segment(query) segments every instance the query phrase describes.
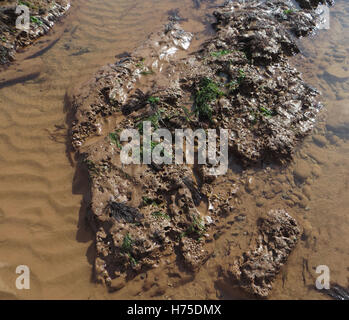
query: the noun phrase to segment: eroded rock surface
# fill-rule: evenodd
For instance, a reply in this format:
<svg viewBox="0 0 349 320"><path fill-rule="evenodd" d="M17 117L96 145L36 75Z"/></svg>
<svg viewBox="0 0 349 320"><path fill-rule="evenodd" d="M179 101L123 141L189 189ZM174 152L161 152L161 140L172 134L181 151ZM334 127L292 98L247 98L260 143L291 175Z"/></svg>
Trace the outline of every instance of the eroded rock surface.
<svg viewBox="0 0 349 320"><path fill-rule="evenodd" d="M300 234L300 230L296 222L284 209L279 210L271 210L266 217L260 219L258 229L259 234L254 247L249 251L243 254L243 256L234 262L227 272L228 276L233 282L237 282L239 286L245 290L250 294L260 297L267 297L272 289L272 284L281 267L286 263L288 257L294 248L298 240Z"/></svg>
<svg viewBox="0 0 349 320"><path fill-rule="evenodd" d="M138 272L159 266L161 259L174 253L178 255L178 260L194 272L210 257L213 240L212 233L218 220L223 218L230 209L225 199L213 199L218 210L209 210L213 197L211 184L216 177L208 174L209 165L158 165L153 162L149 165L125 165L120 162L121 141L120 132L127 128L135 128L142 134L142 121L150 121L154 130L161 127L167 128L173 133L175 129L222 128L229 129L229 150L246 164L267 159L281 161L290 159L294 148L311 130L321 106L316 100L317 91L304 82L299 72L289 65L288 56L298 53L297 37L310 33L316 26L316 15L311 11L290 11L290 7L283 1L267 1L242 4L230 3L213 13L217 19L215 36L202 45L199 51L187 54L193 35L183 30L178 23L181 18L172 19L163 31L153 35L140 47L131 54L124 54L118 62L104 67L87 83L83 85L73 99L75 118L71 127L72 144L89 174L91 186L91 222L96 232L97 257L95 267L97 278L113 289L119 289ZM262 233L267 236L270 228L271 245L262 242L266 249L275 249L277 254L263 270L273 278L295 244L294 237L284 239L283 228L290 228L296 238L297 232L293 227L294 220L282 211L275 211L262 225ZM269 283L267 278L258 293L258 283L254 283L257 294L265 297ZM256 260L263 260L255 251Z"/></svg>

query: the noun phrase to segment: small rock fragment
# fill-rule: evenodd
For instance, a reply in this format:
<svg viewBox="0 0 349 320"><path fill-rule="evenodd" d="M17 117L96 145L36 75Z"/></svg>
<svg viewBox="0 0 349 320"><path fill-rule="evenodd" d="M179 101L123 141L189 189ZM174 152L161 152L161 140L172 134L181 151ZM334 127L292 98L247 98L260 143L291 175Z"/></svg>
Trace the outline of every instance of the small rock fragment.
<svg viewBox="0 0 349 320"><path fill-rule="evenodd" d="M300 231L296 221L284 210L273 210L269 211L266 218L259 219L259 235L253 248L249 251L245 253L237 260L233 264L228 270L227 276L250 294L264 298L268 296L272 288L272 284L282 265L286 263L288 257L294 248L300 235Z"/></svg>

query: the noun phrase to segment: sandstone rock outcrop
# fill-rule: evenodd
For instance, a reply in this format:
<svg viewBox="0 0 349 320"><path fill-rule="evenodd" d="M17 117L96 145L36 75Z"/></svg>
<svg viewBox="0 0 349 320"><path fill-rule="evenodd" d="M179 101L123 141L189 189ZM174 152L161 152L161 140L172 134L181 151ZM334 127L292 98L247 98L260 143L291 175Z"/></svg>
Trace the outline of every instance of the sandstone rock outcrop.
<svg viewBox="0 0 349 320"><path fill-rule="evenodd" d="M316 28L317 15L311 11L286 11L291 9L284 1L267 1L262 3L252 1L245 4L229 3L214 13L216 34L202 45L200 50L189 55L186 53L193 36L173 20L160 32L151 36L144 44L130 54L125 54L115 63L104 67L75 94L72 104L75 117L71 127L72 143L80 160L80 165L88 169L91 189L90 220L96 232L97 257L95 267L97 278L113 289L119 289L139 272L157 267L163 258L174 253L194 273L211 256L212 232L218 219L222 219L230 209L224 199L217 199L219 210L202 210L201 205L208 207L213 197L211 186L216 177L208 174L211 165L183 164L158 165L153 162L148 165L124 165L119 157L124 143L119 139L123 129L137 129L141 135L143 121L150 121L153 131L163 126L173 133L175 129L222 128L229 130L229 151L244 163L251 164L262 160L285 161L291 159L294 148L311 130L321 106L316 99L318 92L303 81L300 73L289 64L288 57L298 52L297 37L306 35ZM266 296L270 290L270 283L294 246L298 235L298 228L293 219L283 211L275 211L262 223L260 244L267 253L268 264L264 264L263 255L256 249L251 257L261 267L258 277L263 283L256 283L254 274L244 286L260 296ZM248 261L244 261L235 276L243 281ZM276 255L267 252L274 250Z"/></svg>

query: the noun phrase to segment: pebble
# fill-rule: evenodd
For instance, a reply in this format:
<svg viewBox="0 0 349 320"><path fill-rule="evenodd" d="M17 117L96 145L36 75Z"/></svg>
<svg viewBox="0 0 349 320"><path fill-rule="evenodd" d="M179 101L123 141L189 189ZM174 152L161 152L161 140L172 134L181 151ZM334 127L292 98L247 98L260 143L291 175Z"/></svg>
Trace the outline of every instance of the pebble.
<svg viewBox="0 0 349 320"><path fill-rule="evenodd" d="M242 214L241 214L237 216L236 215L235 220L240 222L245 220L246 218L246 216Z"/></svg>
<svg viewBox="0 0 349 320"><path fill-rule="evenodd" d="M255 179L251 178L253 177L248 177L246 183L245 188L247 192L251 193L256 187Z"/></svg>
<svg viewBox="0 0 349 320"><path fill-rule="evenodd" d="M257 199L256 201L256 205L259 207L263 206L265 203L263 199Z"/></svg>
<svg viewBox="0 0 349 320"><path fill-rule="evenodd" d="M146 273L142 273L141 275L140 273L140 278L143 280L147 278L147 274Z"/></svg>

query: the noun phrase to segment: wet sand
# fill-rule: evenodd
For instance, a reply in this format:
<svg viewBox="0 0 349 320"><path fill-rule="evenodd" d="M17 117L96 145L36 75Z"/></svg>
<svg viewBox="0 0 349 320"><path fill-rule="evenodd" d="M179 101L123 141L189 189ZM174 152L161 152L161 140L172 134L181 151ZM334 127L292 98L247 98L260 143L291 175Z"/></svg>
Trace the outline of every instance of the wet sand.
<svg viewBox="0 0 349 320"><path fill-rule="evenodd" d="M176 1L125 1L74 1L71 14L54 31L60 38L51 49L25 63L20 61L7 71L14 77L24 75L18 70L41 72L36 78L0 89L0 256L0 298L39 299L142 299L149 298L196 299L239 298L218 275L220 266L230 248L243 247L250 239L256 218L271 207L285 207L304 227L304 235L276 282L271 299L321 299L327 297L313 290L316 274L314 269L318 265L329 265L332 281L348 287L349 267L349 240L347 236L349 230L348 201L348 133L344 128L348 121L349 86L345 75L349 50L348 27L349 4L340 0L331 12L331 29L320 31L314 38L302 39L305 57L296 56L294 63L303 74L306 81L321 90L326 108L319 120L315 137L309 137L296 154L293 164L284 169L272 168L268 171L250 169L243 173L245 178L253 177L256 181L253 191L242 190L239 196L239 207L244 218L239 223L225 224L215 249L215 256L204 265L194 280L184 270L177 270L173 261L164 262L163 271L155 270L149 272L147 276L141 275L119 291L111 294L102 286L92 282L92 266L94 255L93 234L86 225L82 195L87 189L86 182L68 159L66 144L66 93L84 79L88 79L100 66L115 60L114 56L125 51L131 51L151 33L165 23L168 10L178 8ZM181 1L180 13L190 21L182 23L184 28L192 32L205 32L205 26L199 22L205 9L195 10L191 0ZM31 289L18 291L15 286L15 267L21 263L31 268ZM161 283L162 295L144 289L151 280ZM285 192L289 195L307 194L290 201L285 200ZM271 197L268 192L277 184L282 189ZM304 184L294 180L296 167L296 176L305 175ZM228 185L235 174L230 171L230 177L222 178ZM326 121L331 123L333 131L326 130ZM343 127L339 134L334 128Z"/></svg>

